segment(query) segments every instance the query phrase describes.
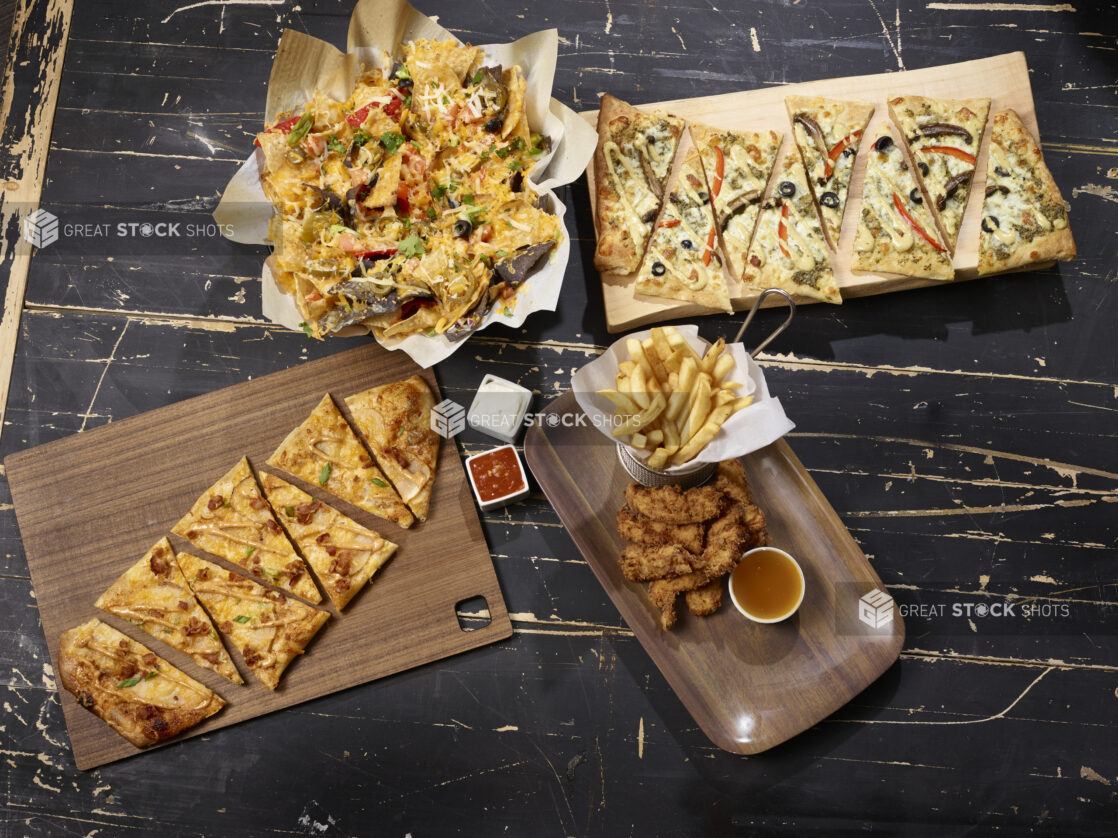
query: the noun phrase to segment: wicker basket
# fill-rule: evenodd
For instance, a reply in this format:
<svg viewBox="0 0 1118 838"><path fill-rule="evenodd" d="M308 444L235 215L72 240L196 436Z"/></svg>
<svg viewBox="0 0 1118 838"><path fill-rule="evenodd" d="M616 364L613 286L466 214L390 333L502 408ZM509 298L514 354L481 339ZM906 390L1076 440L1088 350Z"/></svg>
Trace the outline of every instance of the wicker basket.
<svg viewBox="0 0 1118 838"><path fill-rule="evenodd" d="M619 460L627 473L635 480L645 486L655 487L667 485L677 485L684 489L690 488L704 484L715 474L717 463L696 462L681 471L667 472L648 468L643 462L631 453L627 447L620 443L616 446Z"/></svg>

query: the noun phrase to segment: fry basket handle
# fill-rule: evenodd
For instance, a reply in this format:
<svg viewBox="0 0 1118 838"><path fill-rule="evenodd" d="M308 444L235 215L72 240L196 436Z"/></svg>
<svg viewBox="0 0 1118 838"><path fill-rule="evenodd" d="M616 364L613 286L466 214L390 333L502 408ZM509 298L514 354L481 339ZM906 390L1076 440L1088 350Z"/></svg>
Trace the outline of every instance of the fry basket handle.
<svg viewBox="0 0 1118 838"><path fill-rule="evenodd" d="M750 357L754 358L789 326L795 316L796 306L792 296L782 289L774 288L769 288L762 291L757 298L734 339L733 343L740 342L766 296L770 294L778 294L785 298L790 308L786 319L755 348L750 353Z"/></svg>

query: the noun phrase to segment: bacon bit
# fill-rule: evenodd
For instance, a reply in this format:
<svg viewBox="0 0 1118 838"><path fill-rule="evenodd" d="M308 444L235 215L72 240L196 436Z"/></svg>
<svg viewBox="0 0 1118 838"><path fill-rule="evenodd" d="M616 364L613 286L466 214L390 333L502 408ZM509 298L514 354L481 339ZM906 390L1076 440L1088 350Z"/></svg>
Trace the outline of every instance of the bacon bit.
<svg viewBox="0 0 1118 838"><path fill-rule="evenodd" d="M409 466L409 462L403 451L398 448L394 447L390 449L391 455L400 466L405 469Z"/></svg>
<svg viewBox="0 0 1118 838"><path fill-rule="evenodd" d="M712 198L719 195L723 184L725 165L724 153L720 147L715 146L716 159L715 174L711 188L711 194Z"/></svg>
<svg viewBox="0 0 1118 838"><path fill-rule="evenodd" d="M163 576L168 574L170 570L170 564L163 554L162 549L152 555L149 564L151 571L157 576Z"/></svg>
<svg viewBox="0 0 1118 838"><path fill-rule="evenodd" d="M919 149L925 153L939 153L955 157L968 163L974 165L976 161L975 156L963 150L950 146L929 146Z"/></svg>
<svg viewBox="0 0 1118 838"><path fill-rule="evenodd" d="M203 567L198 570L197 577L198 581L206 581L209 577L209 568Z"/></svg>
<svg viewBox="0 0 1118 838"><path fill-rule="evenodd" d="M917 233L935 249L941 252L946 252L946 248L941 245L926 232L915 220L906 209L897 193L893 193L893 203L898 212L902 217L912 228Z"/></svg>
<svg viewBox="0 0 1118 838"><path fill-rule="evenodd" d="M334 545L326 544L324 547L324 551L329 555L333 557L337 554L337 549Z"/></svg>
<svg viewBox="0 0 1118 838"><path fill-rule="evenodd" d="M228 581L237 582L241 581L242 577L238 574L230 570L227 575Z"/></svg>
<svg viewBox="0 0 1118 838"><path fill-rule="evenodd" d="M190 607L187 602L182 600L177 601L177 609L184 611L189 611Z"/></svg>
<svg viewBox="0 0 1118 838"><path fill-rule="evenodd" d="M220 508L224 505L224 498L220 495L212 495L207 503L207 509L210 511L214 511Z"/></svg>
<svg viewBox="0 0 1118 838"><path fill-rule="evenodd" d="M328 541L330 537L329 533L323 532L315 539L316 543L322 544Z"/></svg>
<svg viewBox="0 0 1118 838"><path fill-rule="evenodd" d="M851 133L838 142L828 153L828 157L824 162L824 177L830 178L834 170L834 165L838 158L845 150L849 146L857 143L864 132L860 130Z"/></svg>
<svg viewBox="0 0 1118 838"><path fill-rule="evenodd" d="M156 608L148 608L148 613L153 617L158 618L162 618L166 615L163 610Z"/></svg>
<svg viewBox="0 0 1118 838"><path fill-rule="evenodd" d="M761 268L761 261L759 257L755 254L750 257L749 261L752 266L757 268Z"/></svg>
<svg viewBox="0 0 1118 838"><path fill-rule="evenodd" d="M208 628L206 624L197 618L192 616L188 622L184 630L185 635L189 637L194 636L199 636L208 633Z"/></svg>
<svg viewBox="0 0 1118 838"><path fill-rule="evenodd" d="M223 622L219 626L222 632L229 634L234 630L234 626L232 622L227 620Z"/></svg>
<svg viewBox="0 0 1118 838"><path fill-rule="evenodd" d="M267 528L274 534L280 534L281 530L280 526L273 519L269 518L266 522Z"/></svg>
<svg viewBox="0 0 1118 838"><path fill-rule="evenodd" d="M250 647L247 647L241 651L246 665L253 667L262 661L263 657L254 649Z"/></svg>
<svg viewBox="0 0 1118 838"><path fill-rule="evenodd" d="M206 652L199 655L210 663L216 665L219 663L220 658L219 653L215 652Z"/></svg>
<svg viewBox="0 0 1118 838"><path fill-rule="evenodd" d="M141 656L141 661L145 666L152 667L156 665L158 660L156 656L152 653L147 653Z"/></svg>
<svg viewBox="0 0 1118 838"><path fill-rule="evenodd" d="M374 464L371 459L364 456L361 460L362 465L362 469L366 469L374 467Z"/></svg>
<svg viewBox="0 0 1118 838"><path fill-rule="evenodd" d="M258 510L266 507L266 502L262 498L254 497L250 499L249 503L252 508Z"/></svg>
<svg viewBox="0 0 1118 838"><path fill-rule="evenodd" d="M125 679L129 678L136 674L139 670L133 661L127 661L122 664L119 671L120 676Z"/></svg>
<svg viewBox="0 0 1118 838"><path fill-rule="evenodd" d="M278 602L282 602L284 599L284 595L277 591L271 590L266 590L263 595L267 599Z"/></svg>
<svg viewBox="0 0 1118 838"><path fill-rule="evenodd" d="M299 559L293 559L284 566L284 570L291 573L300 572L304 569L304 563Z"/></svg>
<svg viewBox="0 0 1118 838"><path fill-rule="evenodd" d="M693 173L688 173L686 176L688 183L695 189L701 189L702 185L698 178Z"/></svg>
<svg viewBox="0 0 1118 838"><path fill-rule="evenodd" d="M334 581L332 586L335 592L340 594L348 591L351 586L349 580L345 578L339 578Z"/></svg>
<svg viewBox="0 0 1118 838"><path fill-rule="evenodd" d="M349 576L351 569L351 561L349 555L339 555L332 560L330 567L330 572L342 576Z"/></svg>
<svg viewBox="0 0 1118 838"><path fill-rule="evenodd" d="M789 204L783 203L781 209L781 215L778 224L778 245L783 256L788 259L792 258L787 245L788 234L787 229L787 219L789 215Z"/></svg>

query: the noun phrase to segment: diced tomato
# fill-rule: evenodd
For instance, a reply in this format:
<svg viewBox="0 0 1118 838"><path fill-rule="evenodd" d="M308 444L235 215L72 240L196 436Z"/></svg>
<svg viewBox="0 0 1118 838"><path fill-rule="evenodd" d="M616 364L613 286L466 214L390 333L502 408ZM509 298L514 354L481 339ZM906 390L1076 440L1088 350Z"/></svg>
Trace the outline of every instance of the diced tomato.
<svg viewBox="0 0 1118 838"><path fill-rule="evenodd" d="M935 249L941 252L945 252L946 248L941 245L924 230L905 208L898 194L893 192L893 203L898 212L902 217L912 228L917 233Z"/></svg>
<svg viewBox="0 0 1118 838"><path fill-rule="evenodd" d="M476 232L479 240L484 243L487 243L491 241L493 233L493 228L491 224L486 223L477 228Z"/></svg>
<svg viewBox="0 0 1118 838"><path fill-rule="evenodd" d="M322 300L323 298L322 294L317 291L310 294L306 295L304 299L308 302L314 302Z"/></svg>
<svg viewBox="0 0 1118 838"><path fill-rule="evenodd" d="M829 178L833 172L835 163L847 147L858 142L863 133L859 130L851 133L838 142L829 152L828 159L824 161L824 176Z"/></svg>
<svg viewBox="0 0 1118 838"><path fill-rule="evenodd" d="M723 182L725 165L724 154L720 147L715 146L716 158L716 163L715 176L711 188L711 193L712 197L717 197L720 193Z"/></svg>
<svg viewBox="0 0 1118 838"><path fill-rule="evenodd" d="M370 103L351 114L346 117L348 124L355 128L361 127L375 103Z"/></svg>
<svg viewBox="0 0 1118 838"><path fill-rule="evenodd" d="M949 155L955 157L968 163L974 165L976 161L975 156L963 150L950 146L929 146L919 150L925 153L937 153Z"/></svg>
<svg viewBox="0 0 1118 838"><path fill-rule="evenodd" d="M289 133L302 116L295 116L281 122L266 130L265 133L281 132L285 134ZM260 147L260 140L254 140L254 145Z"/></svg>
<svg viewBox="0 0 1118 838"><path fill-rule="evenodd" d="M397 119L401 113L402 107L402 99L394 96L391 101L383 107L386 115L393 119Z"/></svg>
<svg viewBox="0 0 1118 838"><path fill-rule="evenodd" d="M410 210L410 203L408 198L409 192L408 185L402 181L398 184L397 191L396 209L398 213L402 215L407 215Z"/></svg>
<svg viewBox="0 0 1118 838"><path fill-rule="evenodd" d="M315 156L320 155L326 148L326 142L321 138L314 135L308 135L306 138L306 143L311 152Z"/></svg>
<svg viewBox="0 0 1118 838"><path fill-rule="evenodd" d="M784 203L781 208L781 215L778 224L778 244L782 254L786 258L791 259L790 251L787 246L788 235L787 228L787 219L789 215L789 203Z"/></svg>
<svg viewBox="0 0 1118 838"><path fill-rule="evenodd" d="M460 104L455 103L448 108L447 113L450 119L450 125L452 129L456 127L458 114L460 110Z"/></svg>
<svg viewBox="0 0 1118 838"><path fill-rule="evenodd" d="M336 242L336 246L349 253L354 253L361 252L362 245L352 233L346 232L339 236Z"/></svg>

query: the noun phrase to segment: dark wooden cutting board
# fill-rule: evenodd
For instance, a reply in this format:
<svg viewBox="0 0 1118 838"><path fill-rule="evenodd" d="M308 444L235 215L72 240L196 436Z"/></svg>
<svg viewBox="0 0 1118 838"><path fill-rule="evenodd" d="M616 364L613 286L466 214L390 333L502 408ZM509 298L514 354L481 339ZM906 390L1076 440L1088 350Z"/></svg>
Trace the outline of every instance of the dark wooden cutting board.
<svg viewBox="0 0 1118 838"><path fill-rule="evenodd" d="M904 640L904 626L900 614L871 628L859 619L861 596L884 586L843 523L784 439L741 458L756 502L764 512L772 544L796 556L805 574L805 597L797 614L779 624L755 624L736 611L725 589L721 609L709 617L693 617L681 603L679 623L670 631L660 629L660 613L647 597L645 585L624 579L617 559L625 543L617 533L616 516L630 480L617 457L615 444L589 423L562 420L582 413L570 390L547 406L527 433L523 450L530 469L614 605L700 727L717 746L733 753L752 754L771 748L823 720L874 681L897 659Z"/></svg>
<svg viewBox="0 0 1118 838"><path fill-rule="evenodd" d="M93 607L98 596L186 513L196 498L246 454L258 470L291 429L304 420L327 391L339 401L364 389L421 373L440 399L433 374L414 365L403 352L388 352L373 343L8 456L5 464L42 624L56 673L59 633L96 616L134 638L222 695L229 706L179 738L191 737L511 636L511 624L455 443L443 441L428 521L406 530L342 503L333 504L400 546L396 553L340 615L334 614L301 657L290 666L274 694L254 679L234 652L247 685L237 687L131 625ZM86 770L140 752L93 714L81 708L60 684L61 701L77 766ZM476 596L485 597L491 618L487 626L466 632L460 625L455 605ZM172 538L179 550L188 545Z"/></svg>

